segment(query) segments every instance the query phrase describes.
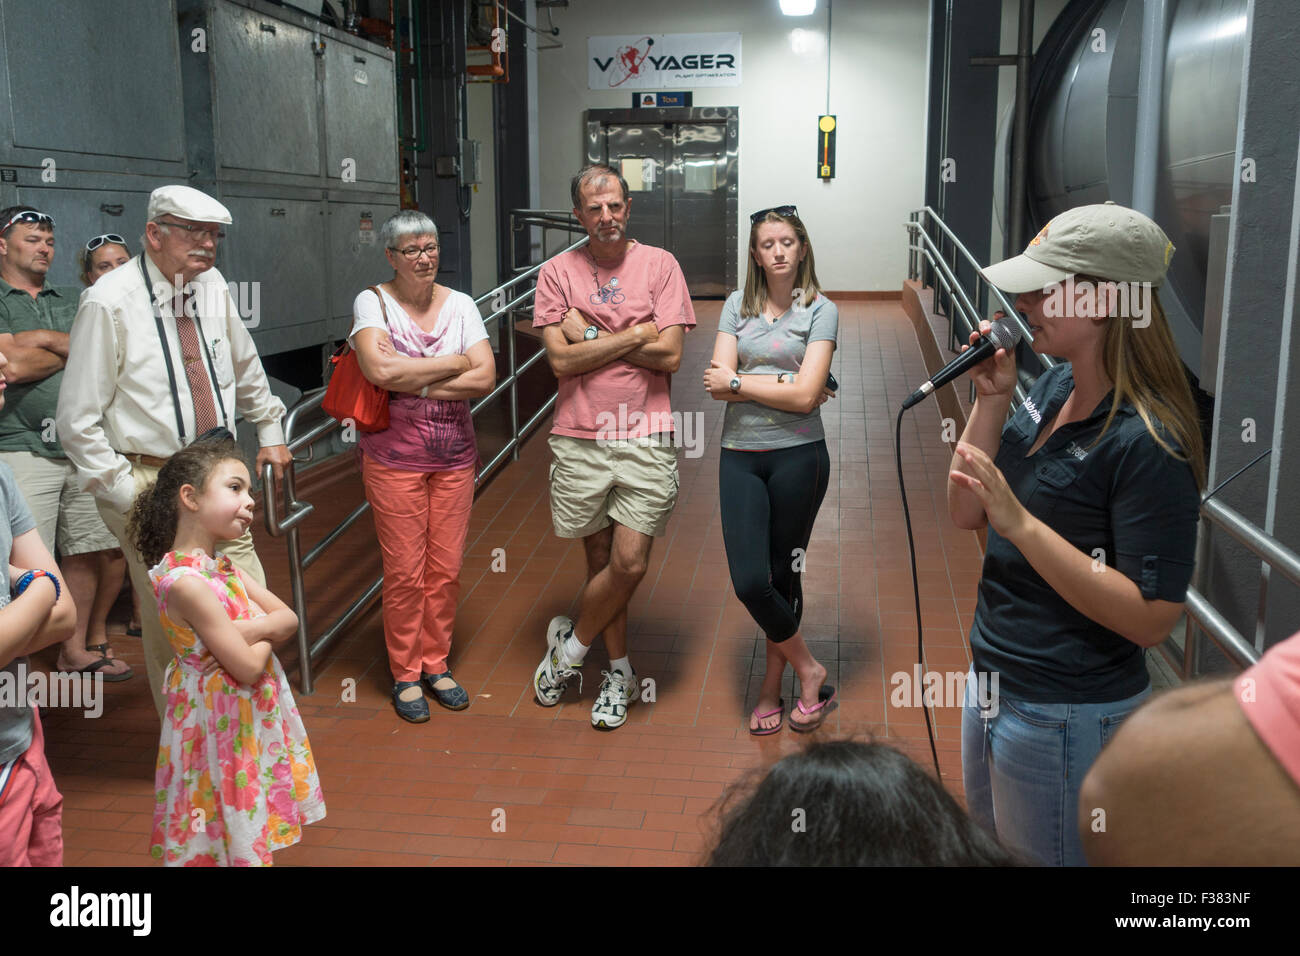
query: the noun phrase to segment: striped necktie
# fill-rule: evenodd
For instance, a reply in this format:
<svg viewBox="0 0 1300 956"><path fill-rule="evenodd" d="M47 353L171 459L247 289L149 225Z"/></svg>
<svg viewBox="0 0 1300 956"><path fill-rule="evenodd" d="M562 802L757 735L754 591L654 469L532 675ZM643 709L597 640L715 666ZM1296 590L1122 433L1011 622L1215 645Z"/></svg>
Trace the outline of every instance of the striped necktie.
<svg viewBox="0 0 1300 956"><path fill-rule="evenodd" d="M203 360L201 347L193 316L195 308L193 290L187 290L183 296L178 293L173 301L173 307L186 377L193 403L196 435L201 435L219 425L212 390L212 383Z"/></svg>

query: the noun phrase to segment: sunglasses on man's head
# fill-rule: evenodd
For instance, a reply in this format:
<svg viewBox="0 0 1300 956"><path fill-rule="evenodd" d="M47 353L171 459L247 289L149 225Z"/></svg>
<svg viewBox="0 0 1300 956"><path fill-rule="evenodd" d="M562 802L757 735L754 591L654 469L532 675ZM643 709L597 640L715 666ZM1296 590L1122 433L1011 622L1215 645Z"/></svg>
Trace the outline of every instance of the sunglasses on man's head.
<svg viewBox="0 0 1300 956"><path fill-rule="evenodd" d="M51 229L56 225L53 217L47 214L32 210L27 210L14 214L0 229L0 233L7 231L11 226L17 223L37 224L43 222L48 223Z"/></svg>
<svg viewBox="0 0 1300 956"><path fill-rule="evenodd" d="M767 208L759 211L751 215L751 224L756 224L763 220L769 213L775 213L784 217L798 216L797 206L788 204L779 206Z"/></svg>
<svg viewBox="0 0 1300 956"><path fill-rule="evenodd" d="M91 253L106 243L118 244L125 247L126 243L125 239L121 236L116 234L103 234L93 238L86 243L85 249Z"/></svg>

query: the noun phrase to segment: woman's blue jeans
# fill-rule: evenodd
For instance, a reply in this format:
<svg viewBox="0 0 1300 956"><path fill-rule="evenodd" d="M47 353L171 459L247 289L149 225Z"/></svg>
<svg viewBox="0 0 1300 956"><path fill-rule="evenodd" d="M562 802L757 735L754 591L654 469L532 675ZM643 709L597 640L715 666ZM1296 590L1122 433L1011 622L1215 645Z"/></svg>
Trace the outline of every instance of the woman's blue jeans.
<svg viewBox="0 0 1300 956"><path fill-rule="evenodd" d="M1125 700L1098 704L1051 704L1021 702L999 694L987 711L980 707L977 692L973 665L968 678L962 725L962 755L965 792L970 815L1028 862L1058 866L1086 866L1078 830L1079 792L1085 775L1120 723L1150 696L1150 687Z"/></svg>

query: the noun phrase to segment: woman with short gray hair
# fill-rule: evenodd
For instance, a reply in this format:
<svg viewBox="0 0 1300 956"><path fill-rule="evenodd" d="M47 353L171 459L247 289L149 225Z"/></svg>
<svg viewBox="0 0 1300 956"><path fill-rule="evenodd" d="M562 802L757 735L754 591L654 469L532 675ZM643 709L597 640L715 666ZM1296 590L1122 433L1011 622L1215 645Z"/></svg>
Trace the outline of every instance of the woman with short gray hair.
<svg viewBox="0 0 1300 956"><path fill-rule="evenodd" d="M359 436L362 475L382 552L384 633L394 680L393 699L397 715L410 722L425 722L430 716L420 683L446 708L459 711L469 706L468 693L452 678L447 663L455 617L462 555L473 497L478 456L468 399L488 394L496 383L496 362L477 308L469 296L438 284L439 246L436 223L418 210L404 210L387 219L379 231L394 278L360 293L354 303L354 323L349 338L365 378L390 392L390 427Z"/></svg>

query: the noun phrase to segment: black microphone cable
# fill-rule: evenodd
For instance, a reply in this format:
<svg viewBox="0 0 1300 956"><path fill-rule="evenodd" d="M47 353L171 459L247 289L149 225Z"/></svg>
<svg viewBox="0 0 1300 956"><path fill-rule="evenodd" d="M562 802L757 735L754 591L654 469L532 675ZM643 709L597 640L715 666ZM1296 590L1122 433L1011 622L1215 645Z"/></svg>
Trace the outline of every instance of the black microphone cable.
<svg viewBox="0 0 1300 956"><path fill-rule="evenodd" d="M919 588L915 546L903 474L901 454L901 427L906 408L899 409L896 425L895 452L898 479L908 540L911 571L913 584L917 633L918 662L921 668L923 684L925 673L923 651L922 615L919 597ZM937 747L928 704L922 691L921 702L937 779L941 781L942 777L937 756Z"/></svg>
<svg viewBox="0 0 1300 956"><path fill-rule="evenodd" d="M949 364L931 379L934 385L928 389L924 386L911 395L900 407L896 424L895 453L898 480L908 540L910 564L913 584L915 613L917 628L917 651L922 683L921 702L937 779L941 780L942 776L938 760L934 730L924 688L926 673L924 661L922 615L919 596L919 586L914 537L910 519L910 510L908 505L901 458L901 429L904 412L949 382L954 375L948 373L953 363ZM1021 338L1019 329L1002 320L1000 315L988 332L997 348L1013 349Z"/></svg>

